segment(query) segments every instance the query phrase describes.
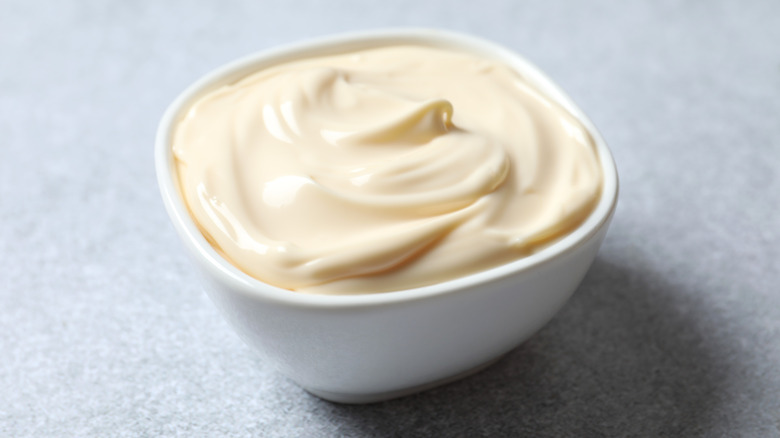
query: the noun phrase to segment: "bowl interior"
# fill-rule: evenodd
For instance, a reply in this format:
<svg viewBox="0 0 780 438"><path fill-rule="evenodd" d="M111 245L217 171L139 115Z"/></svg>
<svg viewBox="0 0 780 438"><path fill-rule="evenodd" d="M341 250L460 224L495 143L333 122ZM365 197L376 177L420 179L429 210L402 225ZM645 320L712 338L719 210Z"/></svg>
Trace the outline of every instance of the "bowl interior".
<svg viewBox="0 0 780 438"><path fill-rule="evenodd" d="M556 84L537 68L517 54L498 45L475 37L437 30L421 29L395 29L346 34L295 44L250 55L223 66L206 75L189 87L169 106L160 123L157 134L155 156L157 176L164 203L177 231L200 265L235 289L254 296L295 305L314 306L361 306L419 299L445 293L467 290L477 285L521 273L562 254L581 244L606 225L616 206L618 181L614 160L603 138L589 119ZM460 50L500 61L515 69L526 81L557 102L583 124L592 137L600 161L603 177L601 197L595 209L581 225L563 238L533 254L510 263L463 277L428 286L400 291L357 295L314 295L302 294L269 285L244 273L218 254L202 235L191 217L178 190L171 144L174 129L190 105L204 95L217 88L234 82L257 70L273 65L304 58L397 44L413 44Z"/></svg>

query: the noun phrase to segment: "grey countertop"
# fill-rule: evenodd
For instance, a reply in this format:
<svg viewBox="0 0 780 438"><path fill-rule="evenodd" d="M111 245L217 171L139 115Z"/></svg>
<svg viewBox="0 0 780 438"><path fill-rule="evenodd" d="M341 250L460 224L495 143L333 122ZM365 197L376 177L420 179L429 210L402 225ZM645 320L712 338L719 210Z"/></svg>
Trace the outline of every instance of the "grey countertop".
<svg viewBox="0 0 780 438"><path fill-rule="evenodd" d="M239 1L0 1L0 402L0 436L308 436L780 436L780 3L769 1L668 1L596 2L338 1L243 2ZM214 67L250 52L325 34L388 26L438 27L467 32L497 41L525 55L561 84L592 118L614 150L621 177L621 199L613 225L597 260L573 298L548 326L492 367L472 377L419 395L373 405L348 407L318 400L273 371L234 335L202 292L160 201L153 168L152 149L156 125L168 103L191 82Z"/></svg>

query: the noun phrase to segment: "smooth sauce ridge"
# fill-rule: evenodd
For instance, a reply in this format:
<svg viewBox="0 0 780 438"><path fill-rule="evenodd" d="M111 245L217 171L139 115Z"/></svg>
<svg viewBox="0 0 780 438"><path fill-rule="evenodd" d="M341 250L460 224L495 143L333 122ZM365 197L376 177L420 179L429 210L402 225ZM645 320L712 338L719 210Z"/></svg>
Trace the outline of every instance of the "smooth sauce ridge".
<svg viewBox="0 0 780 438"><path fill-rule="evenodd" d="M248 274L275 286L306 293L343 294L384 292L423 286L456 278L516 260L564 236L584 220L599 200L602 172L589 133L574 117L523 81L519 75L503 64L463 53L419 46L395 46L293 62L265 69L207 95L195 103L175 129L173 148L182 196L201 232L224 257Z"/></svg>

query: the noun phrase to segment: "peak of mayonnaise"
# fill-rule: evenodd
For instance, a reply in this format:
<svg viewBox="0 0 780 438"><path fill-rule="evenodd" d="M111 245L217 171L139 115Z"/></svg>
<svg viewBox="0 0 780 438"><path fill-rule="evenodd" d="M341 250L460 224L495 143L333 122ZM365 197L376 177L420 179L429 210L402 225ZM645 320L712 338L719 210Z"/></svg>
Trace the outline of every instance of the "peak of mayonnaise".
<svg viewBox="0 0 780 438"><path fill-rule="evenodd" d="M192 216L207 240L231 263L257 279L282 288L306 293L351 294L386 292L429 285L488 269L526 256L567 234L587 217L600 197L601 169L589 133L573 116L525 82L511 67L469 54L422 46L394 46L301 60L264 69L210 93L194 103L176 128L173 145L180 190Z"/></svg>

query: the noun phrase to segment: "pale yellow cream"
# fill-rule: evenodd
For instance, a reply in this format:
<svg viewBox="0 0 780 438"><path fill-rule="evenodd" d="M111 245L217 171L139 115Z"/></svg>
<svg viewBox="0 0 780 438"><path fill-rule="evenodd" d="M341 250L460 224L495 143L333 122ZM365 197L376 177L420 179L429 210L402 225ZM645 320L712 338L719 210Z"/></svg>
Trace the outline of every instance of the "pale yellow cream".
<svg viewBox="0 0 780 438"><path fill-rule="evenodd" d="M528 84L510 67L469 54L419 46L393 46L293 62L265 69L204 96L193 105L177 126L173 146L181 192L196 223L209 242L226 258L249 275L275 286L305 293L352 294L385 292L434 284L508 263L546 246L576 228L593 209L600 195L601 171L592 141L586 129L569 113Z"/></svg>

